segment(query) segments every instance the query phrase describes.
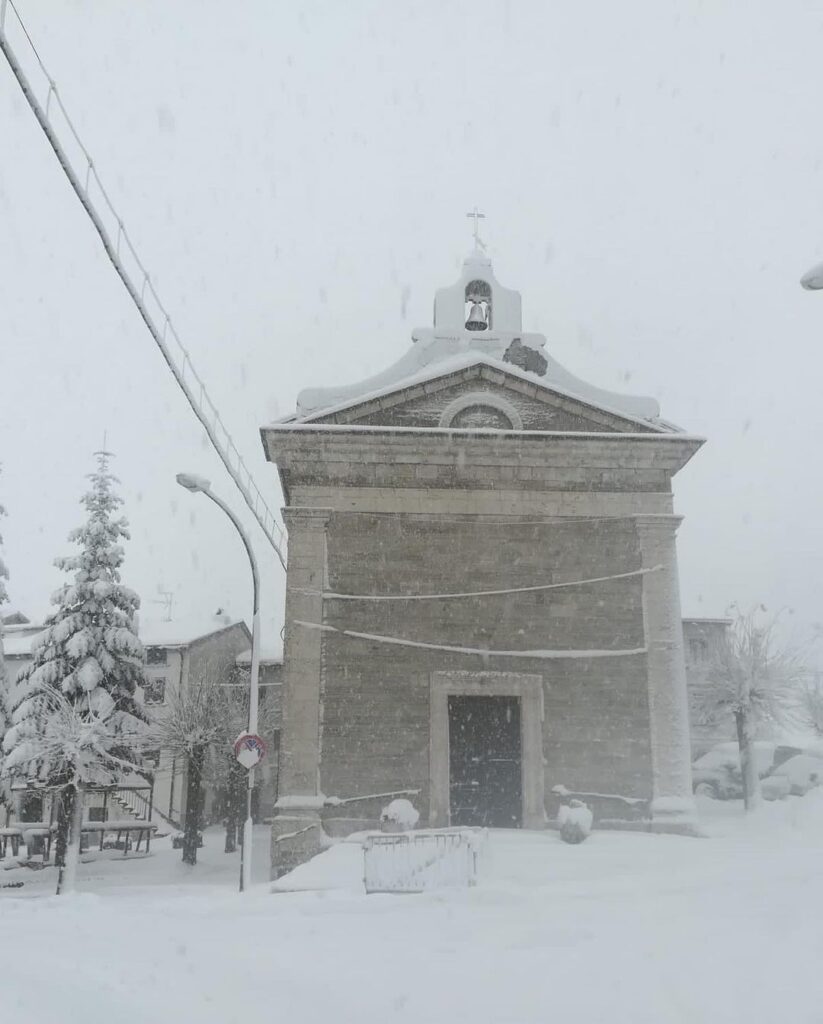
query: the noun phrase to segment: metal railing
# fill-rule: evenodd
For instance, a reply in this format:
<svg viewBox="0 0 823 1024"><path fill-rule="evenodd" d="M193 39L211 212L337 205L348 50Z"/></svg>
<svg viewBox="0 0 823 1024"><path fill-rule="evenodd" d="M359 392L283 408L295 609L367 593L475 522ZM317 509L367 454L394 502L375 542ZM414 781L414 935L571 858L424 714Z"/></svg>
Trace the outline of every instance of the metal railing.
<svg viewBox="0 0 823 1024"><path fill-rule="evenodd" d="M54 81L49 74L12 0L0 0L0 47L25 97L72 187L99 235L105 251L193 411L204 428L214 448L285 568L285 534L261 493L194 366L161 300L121 218L102 183L92 158L69 116Z"/></svg>
<svg viewBox="0 0 823 1024"><path fill-rule="evenodd" d="M445 887L468 887L476 884L480 860L487 838L487 831L482 829L454 828L390 834L375 834L367 836L363 843L364 857L364 885L367 893L417 893Z"/></svg>
<svg viewBox="0 0 823 1024"><path fill-rule="evenodd" d="M180 828L179 822L165 814L153 803L153 790L147 794L145 790L123 789L113 791L112 797L122 809L133 815L136 819L150 821L160 819L174 828Z"/></svg>

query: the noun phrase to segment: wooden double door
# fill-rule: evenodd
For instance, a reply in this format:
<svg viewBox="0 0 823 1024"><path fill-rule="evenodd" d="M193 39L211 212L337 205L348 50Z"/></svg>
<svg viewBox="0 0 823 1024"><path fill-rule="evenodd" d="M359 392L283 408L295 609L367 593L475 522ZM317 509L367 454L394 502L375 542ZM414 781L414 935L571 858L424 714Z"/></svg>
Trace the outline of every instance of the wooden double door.
<svg viewBox="0 0 823 1024"><path fill-rule="evenodd" d="M478 696L450 695L448 699L450 820L452 825L463 825L510 828L520 827L522 823L522 759L521 704L519 696Z"/></svg>

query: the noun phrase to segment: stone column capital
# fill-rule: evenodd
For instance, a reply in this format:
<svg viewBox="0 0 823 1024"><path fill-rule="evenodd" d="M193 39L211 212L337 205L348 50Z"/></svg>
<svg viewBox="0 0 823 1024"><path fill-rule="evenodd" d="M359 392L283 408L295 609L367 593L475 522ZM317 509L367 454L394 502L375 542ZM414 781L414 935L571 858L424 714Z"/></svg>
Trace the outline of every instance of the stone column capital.
<svg viewBox="0 0 823 1024"><path fill-rule="evenodd" d="M293 526L305 529L320 529L324 530L334 511L331 507L287 506L280 510L287 528L290 532Z"/></svg>
<svg viewBox="0 0 823 1024"><path fill-rule="evenodd" d="M634 517L635 522L639 533L656 534L667 536L672 536L676 533L683 520L683 516L672 514L663 513L659 514L639 514Z"/></svg>

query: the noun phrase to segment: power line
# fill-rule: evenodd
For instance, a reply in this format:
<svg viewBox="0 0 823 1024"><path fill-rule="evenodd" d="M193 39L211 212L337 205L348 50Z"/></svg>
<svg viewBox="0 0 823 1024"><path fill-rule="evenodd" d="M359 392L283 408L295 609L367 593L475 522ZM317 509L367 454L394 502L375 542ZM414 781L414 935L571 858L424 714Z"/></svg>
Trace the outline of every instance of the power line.
<svg viewBox="0 0 823 1024"><path fill-rule="evenodd" d="M26 99L55 154L69 182L101 239L104 249L191 408L204 428L212 445L276 553L284 569L286 564L282 549L285 540L284 533L254 480L209 394L152 283L150 277L104 187L91 157L68 114L53 80L49 74L12 0L0 0L0 47ZM12 11L35 60L48 84L45 108L40 104L9 40L6 25L7 10ZM56 131L51 114L55 107L62 115L69 134L64 141L75 145L79 152L76 169ZM103 201L102 211L97 208L89 190L95 184ZM167 334L175 340L177 354L167 345ZM108 228L101 213L111 218ZM126 258L130 258L132 271L126 265ZM84 172L85 183L79 178ZM148 307L151 300L154 312Z"/></svg>

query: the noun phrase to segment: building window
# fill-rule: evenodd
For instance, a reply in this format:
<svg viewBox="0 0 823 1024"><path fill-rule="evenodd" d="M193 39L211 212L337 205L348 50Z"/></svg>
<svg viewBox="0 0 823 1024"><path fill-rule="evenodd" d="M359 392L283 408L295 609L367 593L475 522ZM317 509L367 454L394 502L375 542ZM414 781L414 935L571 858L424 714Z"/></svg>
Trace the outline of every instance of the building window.
<svg viewBox="0 0 823 1024"><path fill-rule="evenodd" d="M167 649L160 647L148 647L146 650L147 664L152 665L167 665Z"/></svg>
<svg viewBox="0 0 823 1024"><path fill-rule="evenodd" d="M34 793L25 793L20 796L19 811L19 818L21 822L39 822L43 820L44 808L44 803L42 795Z"/></svg>
<svg viewBox="0 0 823 1024"><path fill-rule="evenodd" d="M165 695L166 681L165 677L154 678L146 679L143 685L144 701L146 705L159 705L165 703Z"/></svg>
<svg viewBox="0 0 823 1024"><path fill-rule="evenodd" d="M704 639L690 639L688 643L690 660L694 663L705 663L708 659L708 642Z"/></svg>

